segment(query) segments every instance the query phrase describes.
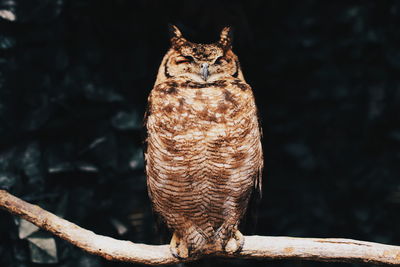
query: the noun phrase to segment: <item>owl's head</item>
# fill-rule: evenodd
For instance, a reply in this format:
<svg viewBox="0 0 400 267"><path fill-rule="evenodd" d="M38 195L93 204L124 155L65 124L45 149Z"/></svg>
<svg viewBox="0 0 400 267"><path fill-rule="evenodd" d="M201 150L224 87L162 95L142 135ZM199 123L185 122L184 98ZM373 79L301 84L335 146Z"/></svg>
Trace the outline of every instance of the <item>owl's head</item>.
<svg viewBox="0 0 400 267"><path fill-rule="evenodd" d="M237 56L232 52L232 38L230 26L222 29L219 40L211 44L206 44L194 43L186 40L178 28L174 25L170 26L171 38L171 48L165 56L161 65L157 79L156 84L166 79L173 77L183 77L192 81L203 83L210 82L229 77L233 77L243 79L243 77Z"/></svg>

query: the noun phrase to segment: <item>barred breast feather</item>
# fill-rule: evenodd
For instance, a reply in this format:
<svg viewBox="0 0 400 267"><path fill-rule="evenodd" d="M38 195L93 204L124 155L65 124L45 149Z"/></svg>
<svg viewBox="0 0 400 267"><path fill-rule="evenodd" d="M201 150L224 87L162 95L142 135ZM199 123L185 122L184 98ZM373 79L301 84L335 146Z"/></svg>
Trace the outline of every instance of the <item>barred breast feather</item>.
<svg viewBox="0 0 400 267"><path fill-rule="evenodd" d="M172 77L155 85L149 97L149 107L146 121L147 131L147 147L145 155L148 188L154 209L163 219L168 226L195 251L215 250L224 245L236 228L246 209L249 197L253 188L261 186L260 175L262 164L262 152L257 114L253 95L250 86L241 79L230 77L210 82L200 83L180 77Z"/></svg>

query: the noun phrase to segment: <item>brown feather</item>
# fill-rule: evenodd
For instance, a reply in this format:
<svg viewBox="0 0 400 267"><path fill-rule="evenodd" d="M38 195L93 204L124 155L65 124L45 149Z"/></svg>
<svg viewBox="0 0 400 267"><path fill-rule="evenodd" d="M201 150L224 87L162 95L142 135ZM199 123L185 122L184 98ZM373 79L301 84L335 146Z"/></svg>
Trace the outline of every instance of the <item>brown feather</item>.
<svg viewBox="0 0 400 267"><path fill-rule="evenodd" d="M204 45L185 42L183 47L172 47L163 59L155 85L149 96L149 110L146 125L148 133L147 141L147 150L145 154L148 190L154 209L164 220L169 228L175 232L177 236L186 242L193 254L215 249L215 244L222 244L223 248L233 235L246 209L250 194L254 187L261 185L261 171L263 163L259 126L254 98L250 86L245 82L242 72L238 69L237 58L232 51L222 51L218 44L210 44ZM200 60L194 56L193 64L185 66L174 63L173 58L184 53L188 54L193 51L204 51ZM209 62L211 73L216 74L214 80L204 81L197 79L196 68L200 69L199 63ZM213 66L215 58L221 56L230 57L223 65ZM220 37L228 38L227 31ZM169 75L164 75L167 66ZM235 79L234 73L239 73ZM183 38L179 31L179 38Z"/></svg>

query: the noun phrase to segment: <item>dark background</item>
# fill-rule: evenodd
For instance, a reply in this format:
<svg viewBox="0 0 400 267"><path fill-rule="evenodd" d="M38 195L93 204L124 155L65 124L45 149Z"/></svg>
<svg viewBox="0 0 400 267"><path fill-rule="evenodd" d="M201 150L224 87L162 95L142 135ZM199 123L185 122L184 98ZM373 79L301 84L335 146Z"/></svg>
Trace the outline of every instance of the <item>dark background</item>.
<svg viewBox="0 0 400 267"><path fill-rule="evenodd" d="M65 0L1 0L0 9L16 16L14 21L0 18L0 187L99 234L151 244L162 242L156 228L146 190L142 153L144 136L143 119L147 97L153 85L158 67L169 46L167 23L176 23L188 39L197 42L214 42L223 26L230 25L235 29L234 49L239 57L247 80L254 90L264 133L265 166L263 196L257 207L258 219L251 215L243 228L244 234L309 237L342 237L400 245L400 42L400 2L392 1L193 1L117 0L113 1ZM109 262L86 253L41 231L29 232L29 228L4 211L0 211L0 266L41 266L45 263L59 261L52 266L124 266L128 264ZM295 261L206 260L193 265L322 266L353 266L349 264L318 263ZM42 247L31 236L57 243L57 258L49 256L54 248Z"/></svg>

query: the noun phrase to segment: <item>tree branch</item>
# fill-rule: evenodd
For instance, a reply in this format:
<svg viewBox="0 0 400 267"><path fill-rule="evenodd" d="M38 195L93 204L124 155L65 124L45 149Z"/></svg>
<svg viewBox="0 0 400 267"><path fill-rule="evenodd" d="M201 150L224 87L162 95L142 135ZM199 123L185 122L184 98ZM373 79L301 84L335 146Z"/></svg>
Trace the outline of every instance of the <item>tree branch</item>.
<svg viewBox="0 0 400 267"><path fill-rule="evenodd" d="M348 239L334 239L278 237L246 236L244 246L241 252L235 255L217 254L222 257L227 257L261 259L290 259L335 262L344 262L377 264L400 265L400 247ZM118 240L108 237L95 234L55 215L35 205L30 204L10 194L4 190L0 190L0 207L38 226L71 243L89 253L101 256L109 260L155 265L170 264L182 262L172 256L167 245L156 245L136 244L129 241Z"/></svg>

